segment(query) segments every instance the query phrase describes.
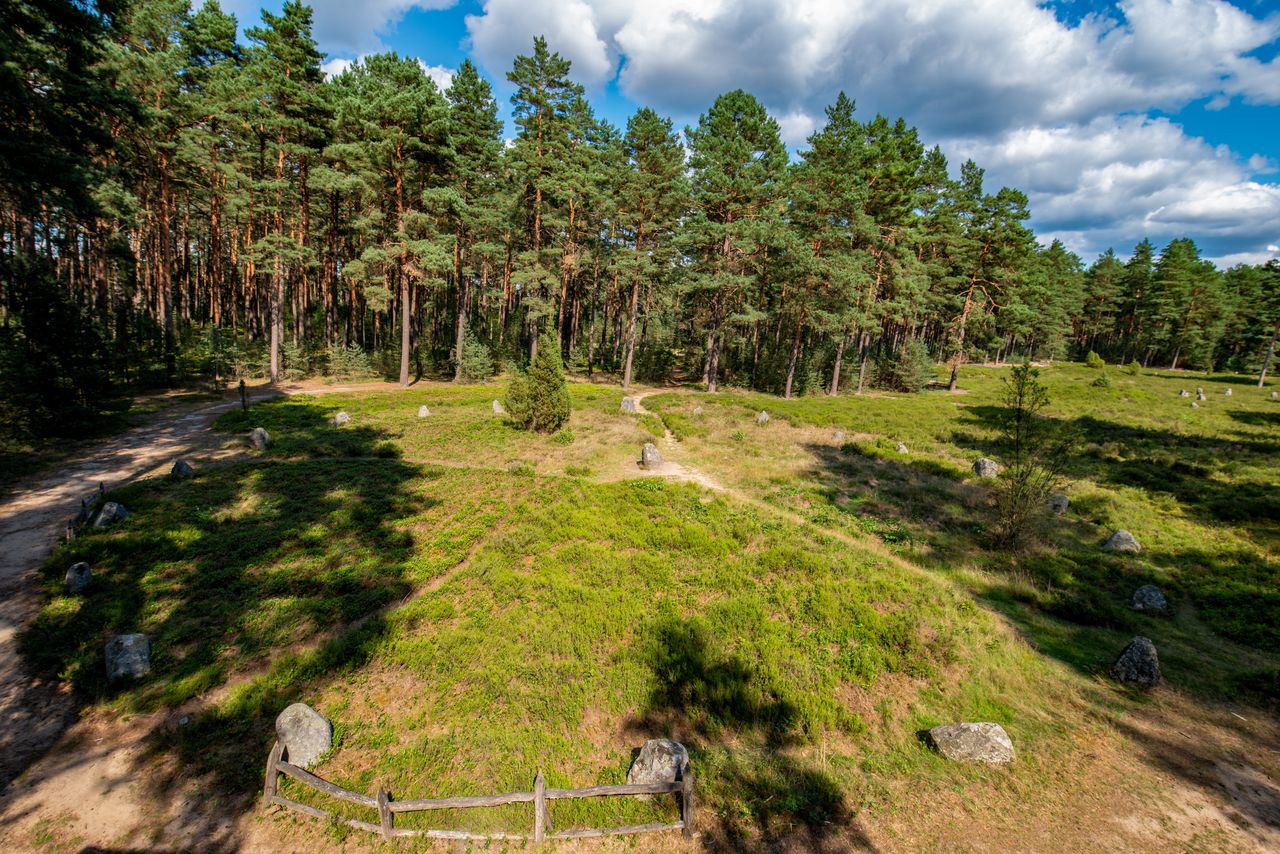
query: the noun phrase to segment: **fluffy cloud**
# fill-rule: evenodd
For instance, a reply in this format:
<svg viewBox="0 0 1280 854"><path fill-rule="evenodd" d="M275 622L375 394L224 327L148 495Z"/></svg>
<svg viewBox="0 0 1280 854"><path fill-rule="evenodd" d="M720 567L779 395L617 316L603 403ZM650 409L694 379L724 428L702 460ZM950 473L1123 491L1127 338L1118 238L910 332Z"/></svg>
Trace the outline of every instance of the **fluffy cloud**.
<svg viewBox="0 0 1280 854"><path fill-rule="evenodd" d="M313 34L323 51L336 55L359 56L386 48L380 36L410 9L435 10L451 8L458 0L353 0L308 0L313 9ZM261 20L259 10L264 0L221 0L224 11L235 13L242 29L257 26Z"/></svg>

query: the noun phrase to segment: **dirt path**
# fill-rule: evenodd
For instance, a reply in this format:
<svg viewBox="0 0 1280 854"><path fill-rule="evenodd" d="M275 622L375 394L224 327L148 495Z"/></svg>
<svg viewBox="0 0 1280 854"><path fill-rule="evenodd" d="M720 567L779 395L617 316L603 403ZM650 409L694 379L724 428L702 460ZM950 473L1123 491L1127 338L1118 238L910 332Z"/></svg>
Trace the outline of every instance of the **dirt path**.
<svg viewBox="0 0 1280 854"><path fill-rule="evenodd" d="M664 462L661 468L654 470L647 470L637 467L636 471L640 476L657 477L695 483L714 491L726 491L724 487L704 472L667 458L666 455L677 448L677 441L672 433L664 424L663 448ZM663 390L650 390L632 396L638 414L657 415L643 406L643 400L647 398L664 392Z"/></svg>

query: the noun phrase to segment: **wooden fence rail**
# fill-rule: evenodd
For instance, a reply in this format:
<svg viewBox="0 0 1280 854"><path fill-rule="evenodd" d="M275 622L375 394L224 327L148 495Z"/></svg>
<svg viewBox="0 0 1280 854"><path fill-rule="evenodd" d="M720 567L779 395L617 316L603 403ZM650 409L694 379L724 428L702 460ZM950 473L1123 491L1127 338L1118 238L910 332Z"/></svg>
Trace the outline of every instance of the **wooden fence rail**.
<svg viewBox="0 0 1280 854"><path fill-rule="evenodd" d="M539 844L547 840L583 838L678 830L688 839L693 836L695 800L693 775L686 768L680 781L671 783L604 785L575 789L547 788L542 770L537 771L533 791L480 796L419 799L396 801L380 786L373 797L347 790L285 761L283 744L276 742L268 758L262 806L278 805L321 819L333 818L328 811L289 799L279 793L279 777L282 773L323 794L377 811L378 823L349 819L340 819L344 825L377 833L384 838L422 836L430 838L460 840L531 840ZM657 794L679 794L681 803L681 821L672 823L651 823L602 828L591 828L554 832L548 805L551 800L617 796L643 796ZM481 833L467 831L395 828L395 814L443 809L467 809L500 806L515 803L534 803L533 834Z"/></svg>

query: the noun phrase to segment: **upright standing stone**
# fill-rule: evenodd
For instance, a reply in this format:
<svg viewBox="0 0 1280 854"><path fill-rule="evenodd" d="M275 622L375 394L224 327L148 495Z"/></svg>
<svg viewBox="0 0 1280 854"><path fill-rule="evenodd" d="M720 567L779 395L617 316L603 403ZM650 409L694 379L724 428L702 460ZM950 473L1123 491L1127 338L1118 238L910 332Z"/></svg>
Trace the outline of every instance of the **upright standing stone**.
<svg viewBox="0 0 1280 854"><path fill-rule="evenodd" d="M1227 388L1224 392L1225 396L1232 396L1233 393L1231 388Z"/></svg>
<svg viewBox="0 0 1280 854"><path fill-rule="evenodd" d="M637 414L638 410L636 401L631 397L623 397L621 402L620 411L627 414Z"/></svg>
<svg viewBox="0 0 1280 854"><path fill-rule="evenodd" d="M332 724L306 703L296 702L284 709L277 718L275 725L278 739L285 748L285 758L291 764L305 769L313 765L332 747Z"/></svg>
<svg viewBox="0 0 1280 854"><path fill-rule="evenodd" d="M1196 392L1196 399L1199 401L1203 401L1207 400L1207 398L1202 387L1197 387Z"/></svg>
<svg viewBox="0 0 1280 854"><path fill-rule="evenodd" d="M1178 396L1185 398L1190 397L1190 393L1185 389L1181 389Z"/></svg>
<svg viewBox="0 0 1280 854"><path fill-rule="evenodd" d="M1110 674L1120 682L1134 683L1147 688L1153 687L1159 683L1161 676L1157 651L1152 641L1145 637L1137 636L1128 644L1110 668Z"/></svg>
<svg viewBox="0 0 1280 854"><path fill-rule="evenodd" d="M662 466L664 462L655 444L651 443L645 443L642 449L642 454L640 462L641 467L647 470L651 470L656 469Z"/></svg>
<svg viewBox="0 0 1280 854"><path fill-rule="evenodd" d="M908 446L902 442L898 442L895 447L895 451L900 454L908 454L909 452Z"/></svg>
<svg viewBox="0 0 1280 854"><path fill-rule="evenodd" d="M959 723L935 727L929 730L930 740L939 753L954 761L982 762L992 764L1007 764L1015 759L1014 747L1006 731L999 724L990 722Z"/></svg>
<svg viewBox="0 0 1280 854"><path fill-rule="evenodd" d="M1052 511L1059 516L1065 513L1069 506L1069 498L1064 494L1058 494L1051 499L1050 504Z"/></svg>
<svg viewBox="0 0 1280 854"><path fill-rule="evenodd" d="M128 518L128 512L124 506L114 501L108 501L102 507L95 516L92 526L96 528L106 527L122 521Z"/></svg>
<svg viewBox="0 0 1280 854"><path fill-rule="evenodd" d="M424 404L419 407L417 414L417 418L424 418L429 417L431 413L427 405Z"/></svg>
<svg viewBox="0 0 1280 854"><path fill-rule="evenodd" d="M496 398L492 402L492 410L495 415L502 415L506 413L501 403Z"/></svg>
<svg viewBox="0 0 1280 854"><path fill-rule="evenodd" d="M65 582L70 594L79 594L89 586L92 580L92 571L89 563L81 561L74 564L66 571Z"/></svg>
<svg viewBox="0 0 1280 854"><path fill-rule="evenodd" d="M840 443L844 442L845 438L845 432L838 430L833 433L833 441Z"/></svg>
<svg viewBox="0 0 1280 854"><path fill-rule="evenodd" d="M1167 599L1159 589L1152 585L1148 584L1139 587L1135 592L1132 599L1132 607L1137 610L1166 610L1168 606Z"/></svg>
<svg viewBox="0 0 1280 854"><path fill-rule="evenodd" d="M333 416L332 421L333 426L340 427L348 425L351 421L351 417L346 411L340 411Z"/></svg>
<svg viewBox="0 0 1280 854"><path fill-rule="evenodd" d="M1104 545L1104 548L1111 551L1116 551L1130 553L1137 553L1141 550L1141 546L1134 536L1129 532L1122 529L1117 529L1111 536Z"/></svg>
<svg viewBox="0 0 1280 854"><path fill-rule="evenodd" d="M1270 392L1270 398L1275 399L1280 398L1280 392L1274 391L1274 390Z"/></svg>
<svg viewBox="0 0 1280 854"><path fill-rule="evenodd" d="M191 477L194 473L194 469L186 460L178 459L172 466L170 474L175 477Z"/></svg>
<svg viewBox="0 0 1280 854"><path fill-rule="evenodd" d="M756 424L760 426L768 425L770 418L768 412L761 410L755 418Z"/></svg>
<svg viewBox="0 0 1280 854"><path fill-rule="evenodd" d="M973 470L976 475L981 478L993 478L997 477L999 471L999 467L997 463L987 458L980 458L973 464Z"/></svg>
<svg viewBox="0 0 1280 854"><path fill-rule="evenodd" d="M256 449L263 452L271 443L271 438L268 432L263 428L259 427L255 427L249 434L248 438L251 445Z"/></svg>
<svg viewBox="0 0 1280 854"><path fill-rule="evenodd" d="M680 780L689 763L688 752L682 744L668 739L650 739L643 745L627 774L627 784L638 785L660 783L673 783Z"/></svg>
<svg viewBox="0 0 1280 854"><path fill-rule="evenodd" d="M141 678L150 673L150 644L145 634L139 633L117 635L109 641L106 647L106 662L109 681Z"/></svg>

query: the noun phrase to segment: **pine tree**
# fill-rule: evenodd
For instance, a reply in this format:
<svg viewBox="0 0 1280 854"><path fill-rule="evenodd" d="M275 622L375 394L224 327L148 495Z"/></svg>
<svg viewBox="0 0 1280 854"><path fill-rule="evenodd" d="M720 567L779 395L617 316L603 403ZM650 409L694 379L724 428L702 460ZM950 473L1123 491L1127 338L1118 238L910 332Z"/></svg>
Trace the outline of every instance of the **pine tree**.
<svg viewBox="0 0 1280 854"><path fill-rule="evenodd" d="M571 404L559 348L554 335L547 331L527 372L522 372L510 384L506 398L506 407L512 419L525 429L549 433L558 430L570 416Z"/></svg>

